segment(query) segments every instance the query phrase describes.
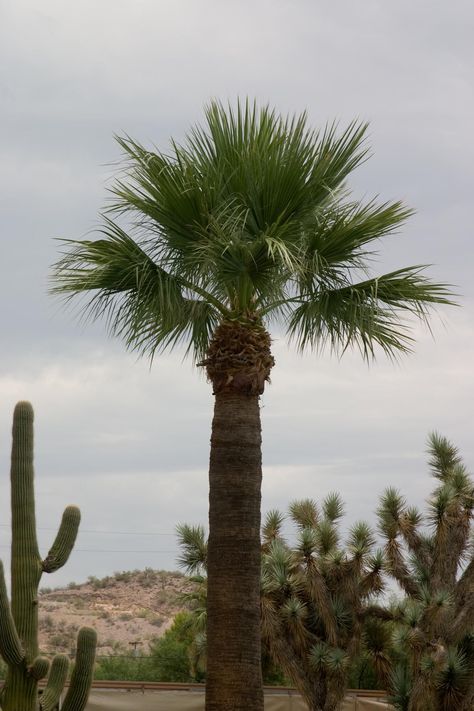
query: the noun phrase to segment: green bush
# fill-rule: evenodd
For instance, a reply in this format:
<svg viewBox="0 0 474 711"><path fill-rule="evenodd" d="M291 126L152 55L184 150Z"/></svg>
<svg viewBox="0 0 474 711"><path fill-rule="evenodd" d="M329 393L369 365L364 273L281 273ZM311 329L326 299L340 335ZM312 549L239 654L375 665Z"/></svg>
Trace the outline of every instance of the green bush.
<svg viewBox="0 0 474 711"><path fill-rule="evenodd" d="M189 650L193 640L193 635L189 623L189 613L178 613L175 618L173 624L169 630L151 646L151 655L158 681L183 682L194 681L191 669Z"/></svg>
<svg viewBox="0 0 474 711"><path fill-rule="evenodd" d="M98 658L95 670L94 678L97 680L109 680L113 681L117 680L130 681L158 681L153 663L151 657L112 656Z"/></svg>

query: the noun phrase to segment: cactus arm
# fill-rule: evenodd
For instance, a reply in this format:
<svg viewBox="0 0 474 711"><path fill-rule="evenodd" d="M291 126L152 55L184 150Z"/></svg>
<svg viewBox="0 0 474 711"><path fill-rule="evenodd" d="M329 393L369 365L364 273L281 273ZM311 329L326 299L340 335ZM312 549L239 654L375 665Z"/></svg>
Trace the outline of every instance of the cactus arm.
<svg viewBox="0 0 474 711"><path fill-rule="evenodd" d="M24 658L24 654L20 640L18 635L8 599L4 574L3 564L0 560L0 654L9 666L20 665Z"/></svg>
<svg viewBox="0 0 474 711"><path fill-rule="evenodd" d="M39 656L34 659L33 663L29 666L27 670L29 675L37 681L41 680L47 676L50 666L49 659Z"/></svg>
<svg viewBox="0 0 474 711"><path fill-rule="evenodd" d="M83 711L86 706L90 689L92 684L95 655L97 640L97 635L95 629L84 627L79 632L78 637L76 659L68 691L62 707L62 711Z"/></svg>
<svg viewBox="0 0 474 711"><path fill-rule="evenodd" d="M63 566L67 561L73 548L77 536L80 520L80 512L78 508L74 506L68 506L64 511L61 523L56 537L52 546L42 564L42 570L48 574L54 572Z"/></svg>
<svg viewBox="0 0 474 711"><path fill-rule="evenodd" d="M41 711L53 711L57 708L60 697L66 681L69 668L69 661L66 655L56 655L53 659L47 683L43 693L40 699L40 707Z"/></svg>

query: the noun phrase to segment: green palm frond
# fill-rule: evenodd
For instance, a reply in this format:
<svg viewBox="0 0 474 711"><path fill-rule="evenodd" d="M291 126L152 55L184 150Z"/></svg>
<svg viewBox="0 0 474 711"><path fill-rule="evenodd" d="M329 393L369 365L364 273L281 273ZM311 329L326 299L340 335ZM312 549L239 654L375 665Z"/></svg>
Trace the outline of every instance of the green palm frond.
<svg viewBox="0 0 474 711"><path fill-rule="evenodd" d="M334 270L334 275L345 274L350 267L365 267L364 257L370 256L373 252L365 247L374 240L391 233L407 220L413 211L403 206L400 202L378 205L373 201L365 205L359 203L341 202L339 194L327 210L319 210L315 224L308 232L304 248L303 268L299 283L302 291L308 288L313 289L318 283L318 277L324 276Z"/></svg>
<svg viewBox="0 0 474 711"><path fill-rule="evenodd" d="M183 342L194 350L196 360L206 353L210 339L220 318L226 311L214 296L199 287L193 287L180 276L175 275L153 260L141 245L110 220L106 220L102 229L103 239L92 241L64 241L68 249L56 266L54 274L55 282L54 292L62 295L68 300L81 294L85 297L82 309L84 316L92 320L104 318L111 334L121 337L129 348L137 350L142 353L148 352L153 356L156 350L163 350Z"/></svg>
<svg viewBox="0 0 474 711"><path fill-rule="evenodd" d="M413 340L410 334L410 324L403 322L404 314L412 314L426 322L431 304L450 304L446 288L442 285L434 285L422 275L423 267L415 266L402 269L357 283L347 283L347 279L327 283L322 280L313 292L303 294L293 300L297 304L288 317L288 333L300 350L309 349L322 350L327 345L334 351L342 353L349 347L357 347L365 359L375 356L375 345L379 346L388 357L411 351Z"/></svg>
<svg viewBox="0 0 474 711"><path fill-rule="evenodd" d="M150 150L128 136L116 138L124 154L123 170L111 189L111 201L97 240L63 241L65 252L53 268L53 291L69 299L82 295L80 306L85 317L105 319L110 331L140 353L150 356L183 343L198 361L202 359L218 321L227 318L248 322L283 321L299 347L320 350L327 345L339 353L354 345L368 359L379 346L389 357L411 349L410 325L403 322L404 315L414 315L425 322L432 306L452 303L448 286L431 282L420 267L409 267L374 278L369 269L375 241L397 231L412 212L399 202L362 204L352 200L345 184L351 172L367 158L366 125L354 121L341 131L334 123L319 132L309 129L305 115L284 118L268 107L245 101L234 106L213 102L206 108L204 125L192 128L181 146L172 141L168 152Z"/></svg>
<svg viewBox="0 0 474 711"><path fill-rule="evenodd" d="M178 558L178 564L182 567L189 573L200 573L206 570L207 562L207 540L204 527L200 525L196 526L190 526L186 524L181 524L176 527L178 542L181 552Z"/></svg>

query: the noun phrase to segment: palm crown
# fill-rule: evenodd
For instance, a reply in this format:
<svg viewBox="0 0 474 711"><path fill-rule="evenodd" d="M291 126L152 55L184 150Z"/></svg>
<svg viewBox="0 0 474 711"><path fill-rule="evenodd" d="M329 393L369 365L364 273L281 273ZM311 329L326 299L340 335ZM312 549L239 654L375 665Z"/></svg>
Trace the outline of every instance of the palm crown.
<svg viewBox="0 0 474 711"><path fill-rule="evenodd" d="M449 303L448 287L428 281L419 266L402 269L371 279L367 267L374 240L395 231L411 212L399 202L381 204L352 202L344 186L348 174L366 158L365 125L353 123L339 136L333 124L320 133L308 129L305 115L285 120L269 108L238 104L235 110L214 102L206 110L207 127L194 127L182 146L172 142L170 154L149 151L128 137L117 139L128 159L123 176L112 186L113 201L101 227L102 238L95 240L65 241L66 251L55 266L53 291L74 295L90 291L84 307L90 317L106 316L111 332L124 338L128 346L150 355L184 341L198 360L205 354L218 323L228 321L250 326L279 318L300 347L321 348L327 343L339 351L355 344L366 358L373 355L376 343L389 355L410 349L409 325L400 321L404 311L425 319L431 303ZM126 231L110 217L114 214L128 217Z"/></svg>

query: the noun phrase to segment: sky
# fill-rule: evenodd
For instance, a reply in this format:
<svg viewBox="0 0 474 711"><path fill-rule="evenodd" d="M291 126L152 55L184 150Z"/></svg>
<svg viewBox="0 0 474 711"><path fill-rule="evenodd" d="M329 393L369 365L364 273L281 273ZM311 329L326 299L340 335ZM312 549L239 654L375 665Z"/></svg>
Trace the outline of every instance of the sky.
<svg viewBox="0 0 474 711"><path fill-rule="evenodd" d="M80 239L93 234L121 153L113 135L126 133L141 142L165 150L171 136L180 141L189 127L203 118L203 106L213 98L231 102L247 96L287 114L307 110L310 124L318 128L336 119L342 128L354 118L370 122L369 139L372 156L349 181L356 197L402 200L417 211L398 235L381 240L377 272L414 264L430 264L429 276L455 285L460 307L442 309L431 319L431 330L415 325L416 351L395 365L380 355L369 368L357 355L299 355L288 347L282 333L273 333L276 364L262 402L264 476L262 510L285 509L293 498L320 498L339 490L346 503L345 527L361 517L374 524L378 498L387 486L397 486L410 503L422 506L432 487L426 461L426 439L436 429L458 445L469 468L473 466L474 336L472 197L474 182L473 7L471 2L344 0L110 0L73 2L66 0L0 0L0 557L8 564L9 530L9 465L12 411L17 400L30 400L35 408L36 513L41 550L46 554L66 504L75 503L82 509L81 533L67 566L42 580L41 586L52 587L135 568L177 569L177 523L206 523L209 441L213 402L210 386L179 350L156 359L154 365L127 352L121 342L108 338L104 323L86 324L47 293L50 268L59 255L58 238Z"/></svg>

